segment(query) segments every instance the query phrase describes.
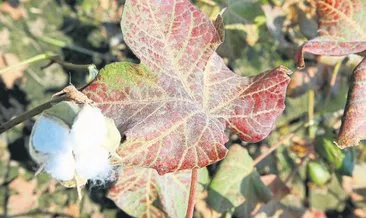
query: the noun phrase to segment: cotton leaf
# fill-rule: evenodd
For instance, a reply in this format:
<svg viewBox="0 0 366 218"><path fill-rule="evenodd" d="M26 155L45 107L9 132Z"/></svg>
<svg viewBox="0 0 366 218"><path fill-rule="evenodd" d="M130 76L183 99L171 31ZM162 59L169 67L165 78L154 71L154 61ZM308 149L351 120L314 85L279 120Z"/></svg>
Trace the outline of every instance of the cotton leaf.
<svg viewBox="0 0 366 218"><path fill-rule="evenodd" d="M342 123L338 137L337 142L339 146L343 148L358 145L360 140L366 139L366 118L365 114L366 108L366 102L365 98L366 88L366 59L365 57L359 65L358 65L353 73L353 78L352 85L348 93L346 108L343 116Z"/></svg>
<svg viewBox="0 0 366 218"><path fill-rule="evenodd" d="M141 60L141 64L121 63L112 64L103 69L95 81L84 90L85 94L94 101L107 117L113 118L119 130L127 139L119 148L119 154L124 165L130 165L153 168L161 174L179 170L206 166L223 158L227 152L224 144L229 140L223 131L229 126L241 135L242 140L253 142L260 141L270 133L277 117L284 110L284 99L290 71L282 66L252 78L241 77L228 69L223 60L215 51L222 39L222 25L215 21L215 25L188 0L147 1L127 0L125 6L121 24L125 41L131 49Z"/></svg>
<svg viewBox="0 0 366 218"><path fill-rule="evenodd" d="M316 6L318 10L319 18L319 32L320 36L311 40L303 45L298 54L298 64L300 67L304 67L303 53L308 52L313 54L322 55L339 56L362 52L366 50L366 23L364 22L366 19L366 1L362 0L355 0L351 1L347 0L316 0Z"/></svg>
<svg viewBox="0 0 366 218"><path fill-rule="evenodd" d="M351 1L341 0L318 0L316 4L319 14L319 30L320 36L304 44L298 54L298 62L300 67L304 67L303 53L307 52L320 55L330 55L339 56L362 52L366 50L366 23L364 22L366 18L366 1L362 0L355 0ZM364 60L358 67L354 73L354 77L352 86L349 92L346 109L343 118L342 126L337 140L339 147L348 147L353 145L357 145L359 141L365 137L364 110L364 106L362 101L364 92L362 83L364 71Z"/></svg>
<svg viewBox="0 0 366 218"><path fill-rule="evenodd" d="M262 182L258 174L253 167L253 162L246 149L237 144L233 144L230 148L228 155L223 161L210 184L207 201L211 208L212 208L217 212L222 214L225 213L235 213L237 217L250 217L251 213L259 202L268 202L271 198L271 192Z"/></svg>
<svg viewBox="0 0 366 218"><path fill-rule="evenodd" d="M132 216L137 217L184 217L187 208L189 189L190 185L191 171L187 170L176 173L171 173L160 176L154 169L140 168L133 167L121 170L119 179L108 192L108 197L114 201L116 205ZM206 168L199 169L198 191L203 188L202 186L208 184L208 172Z"/></svg>

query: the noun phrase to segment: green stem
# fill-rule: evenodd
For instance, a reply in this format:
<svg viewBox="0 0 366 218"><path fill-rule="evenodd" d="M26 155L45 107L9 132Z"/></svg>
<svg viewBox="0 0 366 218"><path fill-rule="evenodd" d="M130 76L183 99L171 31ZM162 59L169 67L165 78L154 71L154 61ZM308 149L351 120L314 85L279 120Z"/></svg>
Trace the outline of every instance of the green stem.
<svg viewBox="0 0 366 218"><path fill-rule="evenodd" d="M34 63L39 61L44 60L50 59L57 56L56 54L52 53L42 53L44 54L40 54L25 60L13 65L7 67L0 70L0 75L7 72L16 70L23 67L28 64Z"/></svg>
<svg viewBox="0 0 366 218"><path fill-rule="evenodd" d="M58 58L52 58L51 61L60 65L63 67L77 71L81 71L83 72L87 71L92 64L75 64L68 62L66 62Z"/></svg>
<svg viewBox="0 0 366 218"><path fill-rule="evenodd" d="M308 92L308 122L310 123L314 121L314 116L315 98L315 93L314 89L309 89ZM308 131L309 137L310 139L314 139L315 137L314 127L313 129L312 126L309 126Z"/></svg>
<svg viewBox="0 0 366 218"><path fill-rule="evenodd" d="M53 62L58 64L66 68L71 69L85 73L85 71L88 71L87 84L93 80L94 80L98 73L99 73L98 70L94 64L80 65L67 62L54 58L56 59L52 59Z"/></svg>

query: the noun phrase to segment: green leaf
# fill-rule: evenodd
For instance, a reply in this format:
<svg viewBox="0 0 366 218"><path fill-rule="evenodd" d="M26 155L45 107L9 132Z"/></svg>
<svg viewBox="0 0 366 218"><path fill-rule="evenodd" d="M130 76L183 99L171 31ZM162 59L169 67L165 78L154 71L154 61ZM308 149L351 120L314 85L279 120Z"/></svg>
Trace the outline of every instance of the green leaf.
<svg viewBox="0 0 366 218"><path fill-rule="evenodd" d="M337 169L341 167L342 166L342 162L345 156L341 149L336 146L331 139L331 138L326 137L322 137L317 139L317 144L315 147L316 152L330 164L336 168Z"/></svg>
<svg viewBox="0 0 366 218"><path fill-rule="evenodd" d="M229 150L229 153L220 166L209 187L208 198L208 204L216 211L220 213L233 213L240 217L248 217L252 211L259 202L267 202L271 199L272 195L270 191L263 183L260 179L259 175L253 167L253 161L246 150L239 145L232 145Z"/></svg>
<svg viewBox="0 0 366 218"><path fill-rule="evenodd" d="M248 44L252 47L259 39L259 25L255 24L255 19L260 16L264 16L264 12L262 11L260 2L256 0L229 0L226 2L227 7L223 15L225 26L225 41L220 49L220 53L231 58L237 58L242 56L242 52L244 47Z"/></svg>
<svg viewBox="0 0 366 218"><path fill-rule="evenodd" d="M345 156L342 162L342 166L338 169L337 170L338 173L342 175L351 176L353 175L353 172L356 160L355 157L355 152L354 148L349 148L344 150L343 151L345 155Z"/></svg>
<svg viewBox="0 0 366 218"><path fill-rule="evenodd" d="M323 162L316 160L312 161L310 161L307 166L308 177L311 182L317 185L321 186L327 183L330 179L331 175L329 171Z"/></svg>
<svg viewBox="0 0 366 218"><path fill-rule="evenodd" d="M342 183L337 178L334 173L333 175L330 179L329 183L325 186L321 187L312 187L309 191L309 196L308 198L310 202L311 208L313 208L324 211L331 210L344 211L347 201L348 196L345 192L342 186Z"/></svg>
<svg viewBox="0 0 366 218"><path fill-rule="evenodd" d="M315 140L317 141L317 145L315 147L316 152L332 167L339 173L343 175L347 175L351 176L353 171L354 163L354 159L352 149L342 150L333 142L331 138L327 137L322 137Z"/></svg>

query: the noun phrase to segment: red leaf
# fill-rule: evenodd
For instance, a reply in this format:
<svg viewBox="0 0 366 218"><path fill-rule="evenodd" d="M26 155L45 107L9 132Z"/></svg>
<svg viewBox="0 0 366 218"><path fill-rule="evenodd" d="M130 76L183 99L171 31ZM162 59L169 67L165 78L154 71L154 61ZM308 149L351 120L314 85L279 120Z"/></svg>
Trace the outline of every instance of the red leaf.
<svg viewBox="0 0 366 218"><path fill-rule="evenodd" d="M358 145L359 141L366 138L366 118L365 114L366 108L366 101L365 97L366 89L366 58L364 58L362 62L357 66L353 74L353 80L352 85L349 91L345 112L343 116L342 123L338 137L337 142L339 146L343 148Z"/></svg>
<svg viewBox="0 0 366 218"><path fill-rule="evenodd" d="M289 82L288 69L280 67L253 78L244 78L230 71L215 51L221 40L221 25L214 25L209 19L187 0L146 1L128 0L125 6L121 25L126 43L141 60L141 65L121 63L108 66L102 71L96 81L85 90L85 94L97 103L107 117L113 118L121 133L126 134L126 141L121 145L119 153L124 164L155 168L161 174L174 171L209 165L223 158L228 153L224 145L228 140L223 130L229 126L239 133L244 140L254 142L261 140L269 134L278 115L283 111L286 88Z"/></svg>
<svg viewBox="0 0 366 218"><path fill-rule="evenodd" d="M303 53L306 52L319 55L340 56L361 52L366 50L366 21L366 1L362 0L320 0L316 1L319 17L319 32L320 36L304 44L300 49L297 55L297 59L299 67L304 67L304 62Z"/></svg>

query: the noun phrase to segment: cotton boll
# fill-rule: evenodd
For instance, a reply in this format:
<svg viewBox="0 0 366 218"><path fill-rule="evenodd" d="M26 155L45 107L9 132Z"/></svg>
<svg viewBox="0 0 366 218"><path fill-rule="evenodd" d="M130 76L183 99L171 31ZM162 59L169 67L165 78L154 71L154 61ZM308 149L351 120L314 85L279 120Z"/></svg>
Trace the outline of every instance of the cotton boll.
<svg viewBox="0 0 366 218"><path fill-rule="evenodd" d="M104 145L113 150L120 140L120 136L119 132L111 131L110 124L115 122L107 122L106 119L99 109L85 104L73 121L71 130L58 118L44 115L39 119L33 129L31 143L36 150L45 153L46 160L42 159L41 163L45 162L45 171L51 175L54 179L67 182L76 178L80 178L85 180L99 181L103 183L107 180L111 178L113 168L109 159L110 152ZM115 134L119 137L114 137Z"/></svg>
<svg viewBox="0 0 366 218"><path fill-rule="evenodd" d="M50 155L46 163L45 167L45 171L51 175L54 178L58 180L66 181L71 180L74 178L75 172L75 161L71 150L70 150L66 152L61 152L57 154L54 154Z"/></svg>
<svg viewBox="0 0 366 218"><path fill-rule="evenodd" d="M84 178L96 180L103 180L107 179L112 169L112 167L109 161L109 152L104 148L100 146L96 146L87 150L82 153L76 155L76 170L78 174L79 175Z"/></svg>
<svg viewBox="0 0 366 218"><path fill-rule="evenodd" d="M42 115L36 122L34 127L33 127L31 139L31 144L33 145L34 149L40 152L48 154L55 154L66 151L70 149L69 132L69 127L65 124L59 119L55 117L51 116Z"/></svg>
<svg viewBox="0 0 366 218"><path fill-rule="evenodd" d="M87 104L85 104L73 123L72 128L70 134L70 138L72 142L74 153L78 154L87 151L91 150L95 147L102 145L105 139L107 132L107 127L105 119L103 115L99 109L91 106Z"/></svg>

